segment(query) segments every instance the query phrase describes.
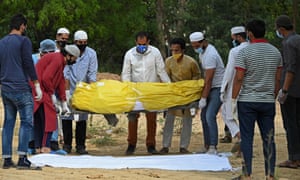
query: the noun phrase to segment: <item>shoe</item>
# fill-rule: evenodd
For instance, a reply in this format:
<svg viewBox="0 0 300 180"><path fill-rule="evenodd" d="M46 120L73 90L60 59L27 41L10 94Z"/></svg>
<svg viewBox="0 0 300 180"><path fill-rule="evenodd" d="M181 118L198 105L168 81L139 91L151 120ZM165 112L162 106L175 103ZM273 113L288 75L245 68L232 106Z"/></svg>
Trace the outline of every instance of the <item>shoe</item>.
<svg viewBox="0 0 300 180"><path fill-rule="evenodd" d="M126 155L130 155L134 154L136 146L134 145L129 144L127 150L126 151Z"/></svg>
<svg viewBox="0 0 300 180"><path fill-rule="evenodd" d="M209 148L207 152L206 153L206 154L217 155L217 150L215 146L209 146Z"/></svg>
<svg viewBox="0 0 300 180"><path fill-rule="evenodd" d="M167 154L169 152L169 148L165 147L164 147L158 152L162 154Z"/></svg>
<svg viewBox="0 0 300 180"><path fill-rule="evenodd" d="M298 167L297 161L296 161L287 160L283 162L279 164L278 163L278 167L287 168L297 169Z"/></svg>
<svg viewBox="0 0 300 180"><path fill-rule="evenodd" d="M59 146L58 141L50 141L50 149L54 151L55 151L59 150Z"/></svg>
<svg viewBox="0 0 300 180"><path fill-rule="evenodd" d="M155 146L148 146L147 149L148 153L153 154L159 154L159 153L155 148Z"/></svg>
<svg viewBox="0 0 300 180"><path fill-rule="evenodd" d="M88 151L85 150L85 148L78 148L80 149L76 149L76 153L77 153L81 155L88 154Z"/></svg>
<svg viewBox="0 0 300 180"><path fill-rule="evenodd" d="M240 151L240 142L236 142L236 144L235 142L231 150L231 153L234 153Z"/></svg>
<svg viewBox="0 0 300 180"><path fill-rule="evenodd" d="M72 147L69 145L63 145L63 149L67 154L71 153L71 151Z"/></svg>
<svg viewBox="0 0 300 180"><path fill-rule="evenodd" d="M42 168L31 163L27 158L27 156L26 156L19 158L19 160L17 165L17 169L22 170L42 170Z"/></svg>
<svg viewBox="0 0 300 180"><path fill-rule="evenodd" d="M208 151L208 147L206 146L202 146L204 147L200 148L200 150L195 153L197 154L203 154L207 152Z"/></svg>
<svg viewBox="0 0 300 180"><path fill-rule="evenodd" d="M231 143L232 141L232 137L228 135L226 135L218 141L221 143Z"/></svg>
<svg viewBox="0 0 300 180"><path fill-rule="evenodd" d="M191 153L185 148L180 148L179 152L183 154Z"/></svg>
<svg viewBox="0 0 300 180"><path fill-rule="evenodd" d="M16 166L13 162L11 158L4 158L4 163L2 168L4 169L8 169L12 167L16 167Z"/></svg>

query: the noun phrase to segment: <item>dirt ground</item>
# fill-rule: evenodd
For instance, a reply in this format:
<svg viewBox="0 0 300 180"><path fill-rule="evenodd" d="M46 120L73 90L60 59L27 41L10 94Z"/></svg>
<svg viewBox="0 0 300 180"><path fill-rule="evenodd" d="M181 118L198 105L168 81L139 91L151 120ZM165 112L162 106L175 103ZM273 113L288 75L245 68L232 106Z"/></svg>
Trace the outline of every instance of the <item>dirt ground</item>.
<svg viewBox="0 0 300 180"><path fill-rule="evenodd" d="M117 170L95 169L79 169L63 168L43 167L43 171L17 170L13 168L4 170L0 167L0 180L13 180L20 179L37 180L68 179L72 180L79 179L124 180L130 180L141 179L145 180L162 179L183 180L181 179L198 180L204 180L208 179L219 180L229 180L241 174L241 158L232 156L228 158L233 168L239 170L220 172L180 171L173 171L154 169L127 169ZM106 155L119 156L123 156L127 146L127 119L125 113L117 115L120 120L118 125L114 128L108 126L102 115L93 115L92 120L88 120L88 130L87 149L90 155L101 156ZM253 171L253 180L259 180L264 179L264 165L263 160L262 145L259 133L256 127L254 144ZM282 122L279 109L278 108L275 123L275 139L277 151L277 163L287 159L287 150L286 145L285 132L282 126ZM189 149L192 153L198 151L203 144L202 129L198 112L197 116L193 120L193 132ZM136 155L147 155L145 144L145 117L142 115L139 122L139 134ZM276 168L276 175L278 179L284 180L291 179L289 180L300 179L300 168L296 169ZM179 149L179 140L180 122L178 119L175 129L170 154L176 154ZM158 117L157 140L157 149L161 149L162 131L164 123L161 112ZM218 146L218 152L229 152L233 144L220 144ZM218 117L219 137L222 137L224 132L223 130L224 124L219 114ZM14 152L16 154L17 138L17 130L15 130L14 147ZM0 118L0 128L2 128L3 118L3 109L1 109ZM15 162L17 161L17 155L12 156ZM106 132L111 129L111 133ZM72 155L76 155L73 151ZM0 160L1 166L3 162Z"/></svg>

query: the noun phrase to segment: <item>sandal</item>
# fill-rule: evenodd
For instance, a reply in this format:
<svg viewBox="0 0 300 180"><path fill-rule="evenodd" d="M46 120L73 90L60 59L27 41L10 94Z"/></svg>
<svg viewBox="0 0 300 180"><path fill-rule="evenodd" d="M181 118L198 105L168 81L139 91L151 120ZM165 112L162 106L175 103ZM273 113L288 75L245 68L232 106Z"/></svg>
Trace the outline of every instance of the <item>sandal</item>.
<svg viewBox="0 0 300 180"><path fill-rule="evenodd" d="M290 168L297 169L298 167L298 165L296 161L287 160L283 162L279 164L278 163L278 167L286 168Z"/></svg>

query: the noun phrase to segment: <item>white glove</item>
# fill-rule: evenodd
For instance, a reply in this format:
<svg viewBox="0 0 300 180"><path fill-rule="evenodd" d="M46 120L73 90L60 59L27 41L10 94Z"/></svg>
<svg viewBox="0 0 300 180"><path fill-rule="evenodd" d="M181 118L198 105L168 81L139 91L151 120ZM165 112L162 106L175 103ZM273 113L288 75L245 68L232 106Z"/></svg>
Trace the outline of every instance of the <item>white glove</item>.
<svg viewBox="0 0 300 180"><path fill-rule="evenodd" d="M221 102L224 102L225 97L225 93L223 92L221 92L220 97Z"/></svg>
<svg viewBox="0 0 300 180"><path fill-rule="evenodd" d="M201 98L198 105L199 109L201 109L205 107L207 105L206 98Z"/></svg>
<svg viewBox="0 0 300 180"><path fill-rule="evenodd" d="M66 116L70 116L71 112L68 106L66 101L63 101L62 104L62 115Z"/></svg>
<svg viewBox="0 0 300 180"><path fill-rule="evenodd" d="M52 93L51 98L54 105L57 104L57 99L54 93L53 95Z"/></svg>
<svg viewBox="0 0 300 180"><path fill-rule="evenodd" d="M34 83L36 95L35 98L36 101L40 101L42 98L42 93L39 82L35 83Z"/></svg>
<svg viewBox="0 0 300 180"><path fill-rule="evenodd" d="M232 111L233 118L234 120L238 120L237 104L237 99L232 99L231 103Z"/></svg>
<svg viewBox="0 0 300 180"><path fill-rule="evenodd" d="M286 101L288 93L284 93L282 89L280 89L280 91L278 93L277 99L280 104L284 104L285 100Z"/></svg>
<svg viewBox="0 0 300 180"><path fill-rule="evenodd" d="M53 95L51 95L51 98L54 105L57 113L60 114L62 113L62 109L60 105L60 104L59 100L58 102L56 97L53 93Z"/></svg>
<svg viewBox="0 0 300 180"><path fill-rule="evenodd" d="M71 95L70 94L70 90L67 90L65 91L67 103L70 103Z"/></svg>

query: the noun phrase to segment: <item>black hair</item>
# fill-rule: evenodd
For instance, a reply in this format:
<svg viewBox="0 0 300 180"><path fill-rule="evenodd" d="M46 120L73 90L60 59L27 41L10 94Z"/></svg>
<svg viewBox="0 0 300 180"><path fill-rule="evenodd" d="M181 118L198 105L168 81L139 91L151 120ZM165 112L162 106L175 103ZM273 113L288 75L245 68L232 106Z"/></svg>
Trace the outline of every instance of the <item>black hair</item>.
<svg viewBox="0 0 300 180"><path fill-rule="evenodd" d="M242 33L237 33L233 35L238 35L242 37L244 39L248 38L247 37L247 36L246 32L240 32Z"/></svg>
<svg viewBox="0 0 300 180"><path fill-rule="evenodd" d="M181 49L185 49L186 47L186 43L184 39L182 38L175 38L170 41L170 45L175 44L179 44L181 48Z"/></svg>
<svg viewBox="0 0 300 180"><path fill-rule="evenodd" d="M27 25L27 20L24 15L20 14L17 14L13 16L10 21L10 30L17 29L15 30L20 30L20 27L22 24Z"/></svg>
<svg viewBox="0 0 300 180"><path fill-rule="evenodd" d="M279 24L276 25L278 29L279 28L281 27L287 30L293 30L293 28L294 28L292 24L290 25L277 25Z"/></svg>
<svg viewBox="0 0 300 180"><path fill-rule="evenodd" d="M146 37L147 40L149 40L149 33L148 33L144 31L141 31L137 33L135 37L135 38L137 41L139 37L140 38Z"/></svg>
<svg viewBox="0 0 300 180"><path fill-rule="evenodd" d="M252 32L252 34L253 34L255 38L263 38L265 34L265 22L263 20L255 19L250 21L249 21L246 26L246 30Z"/></svg>

